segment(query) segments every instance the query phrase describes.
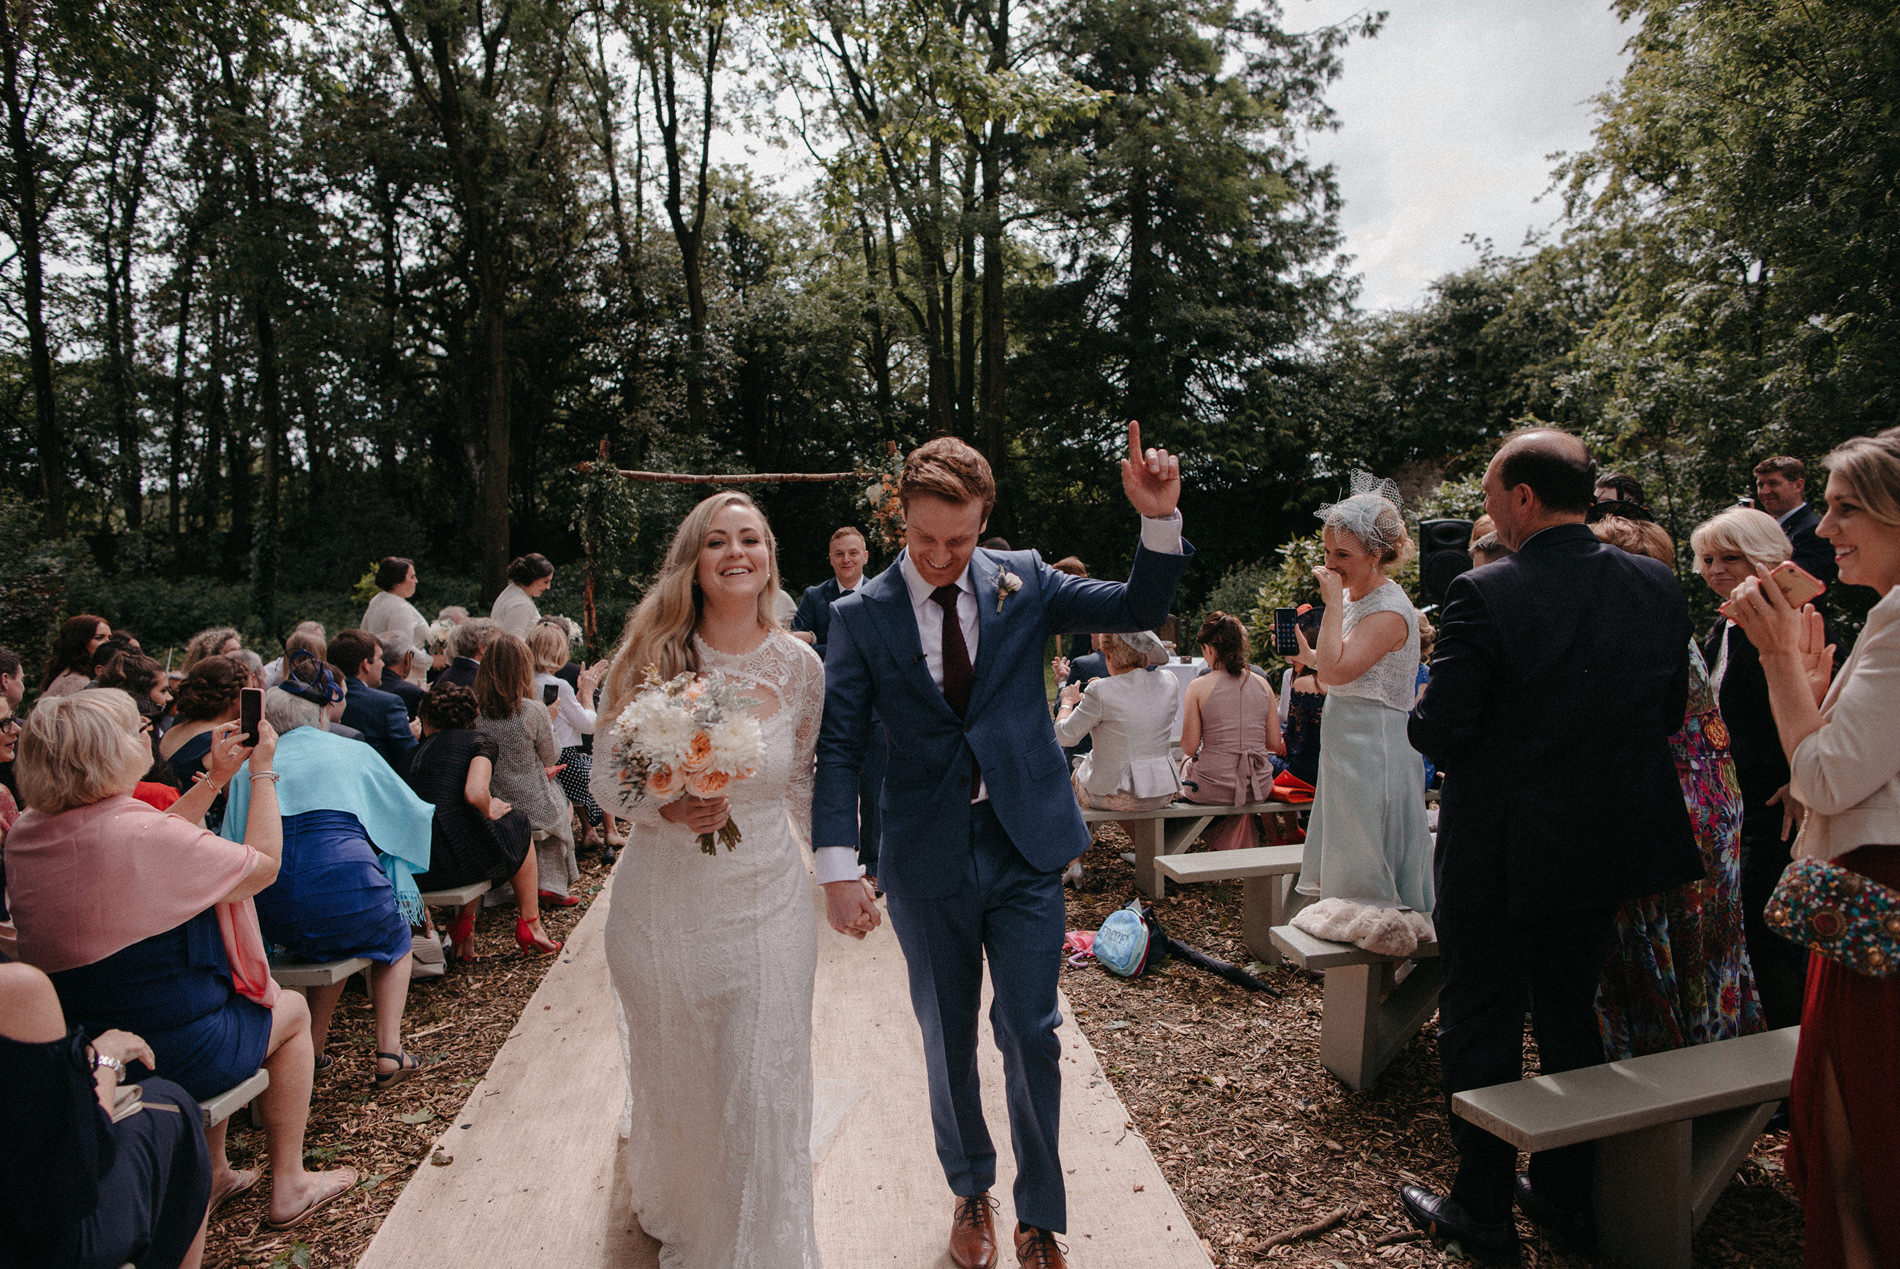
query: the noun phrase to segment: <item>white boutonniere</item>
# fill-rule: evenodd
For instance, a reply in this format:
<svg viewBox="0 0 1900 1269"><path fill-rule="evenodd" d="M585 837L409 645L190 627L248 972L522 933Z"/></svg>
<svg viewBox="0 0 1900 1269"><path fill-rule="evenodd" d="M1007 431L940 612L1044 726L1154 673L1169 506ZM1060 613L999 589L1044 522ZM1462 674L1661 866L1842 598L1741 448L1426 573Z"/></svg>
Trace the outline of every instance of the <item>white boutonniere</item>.
<svg viewBox="0 0 1900 1269"><path fill-rule="evenodd" d="M998 584L997 613L1001 613L1006 600L1021 589L1023 584L1021 578L1006 570L999 575Z"/></svg>

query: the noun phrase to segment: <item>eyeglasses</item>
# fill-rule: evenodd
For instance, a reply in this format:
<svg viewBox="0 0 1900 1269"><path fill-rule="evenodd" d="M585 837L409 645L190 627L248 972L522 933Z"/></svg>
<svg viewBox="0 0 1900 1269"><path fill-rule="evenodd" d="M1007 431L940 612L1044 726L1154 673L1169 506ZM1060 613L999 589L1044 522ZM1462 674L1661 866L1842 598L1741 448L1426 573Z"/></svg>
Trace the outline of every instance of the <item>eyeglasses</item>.
<svg viewBox="0 0 1900 1269"><path fill-rule="evenodd" d="M4 719L0 719L0 733L17 733L23 728L24 720L17 716L10 716Z"/></svg>

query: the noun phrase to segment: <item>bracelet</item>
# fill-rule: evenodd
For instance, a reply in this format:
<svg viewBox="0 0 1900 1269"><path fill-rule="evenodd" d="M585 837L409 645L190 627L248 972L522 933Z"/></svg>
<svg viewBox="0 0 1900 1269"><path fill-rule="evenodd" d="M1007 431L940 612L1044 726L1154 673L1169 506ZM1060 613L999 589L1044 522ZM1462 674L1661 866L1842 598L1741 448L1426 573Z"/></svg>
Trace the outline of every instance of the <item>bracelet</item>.
<svg viewBox="0 0 1900 1269"><path fill-rule="evenodd" d="M272 769L260 772L253 772L251 776L252 783L265 782L274 784L280 780L282 774Z"/></svg>
<svg viewBox="0 0 1900 1269"><path fill-rule="evenodd" d="M124 1063L119 1059L100 1053L95 1050L91 1058L91 1068L95 1071L102 1068L110 1070L117 1076L122 1078L125 1070Z"/></svg>

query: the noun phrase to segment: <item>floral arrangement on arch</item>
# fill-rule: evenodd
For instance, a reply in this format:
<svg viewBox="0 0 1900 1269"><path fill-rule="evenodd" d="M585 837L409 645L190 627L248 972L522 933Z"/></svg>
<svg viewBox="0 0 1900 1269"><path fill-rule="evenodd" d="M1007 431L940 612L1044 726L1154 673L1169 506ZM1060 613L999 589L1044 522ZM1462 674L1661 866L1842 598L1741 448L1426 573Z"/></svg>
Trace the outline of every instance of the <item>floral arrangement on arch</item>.
<svg viewBox="0 0 1900 1269"><path fill-rule="evenodd" d="M655 666L647 666L643 683L612 723L610 759L619 782L634 796L643 796L662 806L688 795L707 799L725 794L732 782L755 774L764 740L758 720L747 710L755 702L718 670L707 674L682 673L662 682ZM717 832L698 835L699 846L707 855L717 855L716 839L729 851L743 838L739 826L730 819Z"/></svg>
<svg viewBox="0 0 1900 1269"><path fill-rule="evenodd" d="M898 496L898 490L903 468L903 458L895 441L886 442L886 451L881 461L873 466L859 470L859 474L870 481L864 495L870 506L878 542L888 551L896 551L905 544L905 524Z"/></svg>

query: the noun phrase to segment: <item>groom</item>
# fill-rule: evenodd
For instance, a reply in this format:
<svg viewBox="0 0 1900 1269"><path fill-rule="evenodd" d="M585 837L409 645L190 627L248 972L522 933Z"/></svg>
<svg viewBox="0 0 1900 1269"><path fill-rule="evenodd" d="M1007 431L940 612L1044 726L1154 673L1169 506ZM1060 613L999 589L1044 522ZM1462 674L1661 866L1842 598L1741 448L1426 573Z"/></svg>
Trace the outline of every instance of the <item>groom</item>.
<svg viewBox="0 0 1900 1269"><path fill-rule="evenodd" d="M993 1024L1004 1062L1007 1106L1017 1166L1015 1250L1021 1263L1060 1269L1067 1208L1057 1145L1060 1093L1057 982L1066 923L1060 871L1090 844L1044 697L1043 650L1050 634L1145 630L1161 625L1192 550L1180 538L1179 462L1164 450L1141 450L1138 424L1131 422L1123 488L1144 519L1133 569L1127 584L1073 577L1048 567L1035 553L978 550L996 496L990 468L980 453L957 438L934 439L907 456L898 489L908 541L897 563L833 606L826 659L827 697L818 748L813 827L817 871L833 928L861 937L878 922L870 888L857 876L858 796L876 714L889 741L879 879L908 968L912 1004L923 1034L936 1150L956 1200L950 1239L951 1259L963 1269L995 1265L995 1150L981 1109L976 1056L977 1015L986 958L994 990Z"/></svg>

